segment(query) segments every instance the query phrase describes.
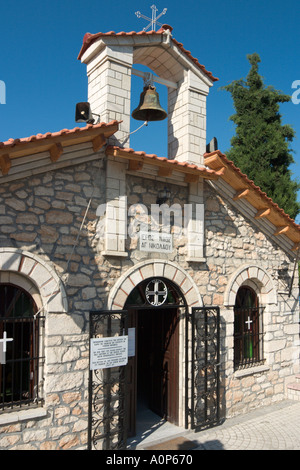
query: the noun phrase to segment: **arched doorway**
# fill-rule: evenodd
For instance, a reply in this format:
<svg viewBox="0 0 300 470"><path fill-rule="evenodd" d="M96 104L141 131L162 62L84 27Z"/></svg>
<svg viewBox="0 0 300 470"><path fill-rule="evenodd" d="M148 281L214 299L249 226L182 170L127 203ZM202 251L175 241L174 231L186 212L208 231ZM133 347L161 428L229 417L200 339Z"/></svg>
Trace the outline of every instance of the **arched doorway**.
<svg viewBox="0 0 300 470"><path fill-rule="evenodd" d="M135 287L128 297L124 307L128 312L128 324L132 347L128 363L129 371L129 384L127 408L128 412L128 436L134 436L136 431L137 412L142 413L144 409L149 409L162 418L178 426L179 416L179 330L180 310L186 308L186 301L176 285L171 281L164 278L156 277L144 280Z"/></svg>

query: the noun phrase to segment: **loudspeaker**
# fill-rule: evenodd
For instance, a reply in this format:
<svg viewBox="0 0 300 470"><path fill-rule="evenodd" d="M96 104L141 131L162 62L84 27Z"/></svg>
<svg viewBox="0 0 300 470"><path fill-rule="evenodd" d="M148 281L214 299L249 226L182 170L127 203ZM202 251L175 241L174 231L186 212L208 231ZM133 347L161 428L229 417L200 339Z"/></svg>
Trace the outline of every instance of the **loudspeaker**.
<svg viewBox="0 0 300 470"><path fill-rule="evenodd" d="M95 120L93 119L91 110L90 105L88 102L81 102L76 104L75 119L76 122L84 122L93 124Z"/></svg>

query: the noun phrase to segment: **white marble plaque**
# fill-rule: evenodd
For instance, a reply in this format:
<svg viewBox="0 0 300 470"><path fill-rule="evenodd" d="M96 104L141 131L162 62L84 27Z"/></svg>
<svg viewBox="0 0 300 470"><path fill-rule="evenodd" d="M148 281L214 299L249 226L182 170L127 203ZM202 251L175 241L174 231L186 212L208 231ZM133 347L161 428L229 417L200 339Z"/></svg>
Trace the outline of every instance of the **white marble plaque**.
<svg viewBox="0 0 300 470"><path fill-rule="evenodd" d="M140 231L140 241L139 239L140 246L140 251L152 252L167 253L171 253L173 250L172 234L153 232L146 232Z"/></svg>

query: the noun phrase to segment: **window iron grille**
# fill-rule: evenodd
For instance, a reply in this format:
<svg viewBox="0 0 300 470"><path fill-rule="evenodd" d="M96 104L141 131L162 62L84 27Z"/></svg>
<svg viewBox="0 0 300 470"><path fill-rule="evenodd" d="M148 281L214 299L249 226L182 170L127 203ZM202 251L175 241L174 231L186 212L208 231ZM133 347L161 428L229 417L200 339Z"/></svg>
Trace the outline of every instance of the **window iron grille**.
<svg viewBox="0 0 300 470"><path fill-rule="evenodd" d="M235 369L247 367L264 361L263 342L263 315L264 307L254 307L250 308L235 308L234 349L234 365Z"/></svg>
<svg viewBox="0 0 300 470"><path fill-rule="evenodd" d="M0 285L0 338L10 338L10 342L6 342L5 354L2 343L0 346L2 353L2 358L0 366L0 410L8 410L39 403L41 399L39 395L39 387L40 369L44 358L39 355L40 347L40 334L42 323L44 317L36 314L36 307L31 297L23 290L14 286L8 285Z"/></svg>

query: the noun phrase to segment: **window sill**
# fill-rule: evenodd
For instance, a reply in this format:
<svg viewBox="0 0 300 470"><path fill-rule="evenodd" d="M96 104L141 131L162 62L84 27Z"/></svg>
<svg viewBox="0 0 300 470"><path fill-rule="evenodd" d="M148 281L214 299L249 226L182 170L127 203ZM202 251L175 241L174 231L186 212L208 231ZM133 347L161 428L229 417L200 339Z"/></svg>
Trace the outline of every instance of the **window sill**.
<svg viewBox="0 0 300 470"><path fill-rule="evenodd" d="M270 370L270 367L266 365L257 365L259 366L255 366L244 369L238 370L234 372L234 377L236 378L240 378L258 373L260 373L265 372Z"/></svg>
<svg viewBox="0 0 300 470"><path fill-rule="evenodd" d="M120 257L128 258L128 253L124 251L112 251L106 250L108 251L102 251L101 254L103 256Z"/></svg>
<svg viewBox="0 0 300 470"><path fill-rule="evenodd" d="M204 263L206 262L206 258L202 257L188 257L187 255L186 260L187 262L192 263L192 262L199 263Z"/></svg>
<svg viewBox="0 0 300 470"><path fill-rule="evenodd" d="M4 414L0 416L0 426L13 424L24 421L29 420L41 418L43 418L47 416L47 411L43 408L32 408L34 409L22 410L15 412L4 412Z"/></svg>

